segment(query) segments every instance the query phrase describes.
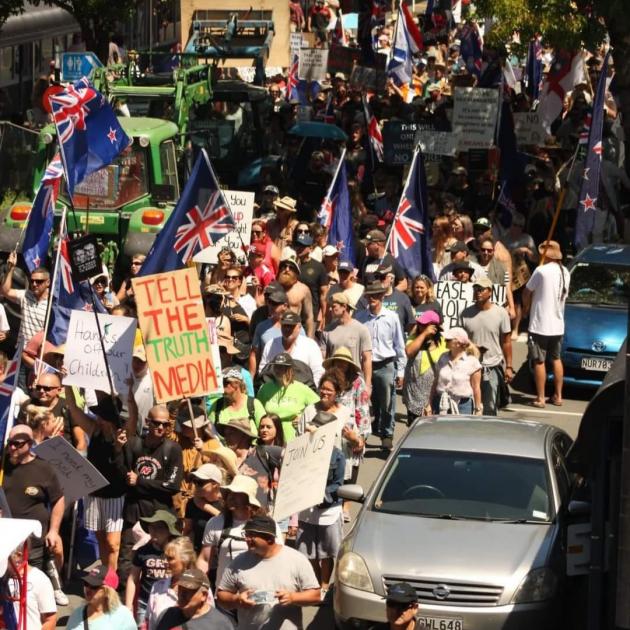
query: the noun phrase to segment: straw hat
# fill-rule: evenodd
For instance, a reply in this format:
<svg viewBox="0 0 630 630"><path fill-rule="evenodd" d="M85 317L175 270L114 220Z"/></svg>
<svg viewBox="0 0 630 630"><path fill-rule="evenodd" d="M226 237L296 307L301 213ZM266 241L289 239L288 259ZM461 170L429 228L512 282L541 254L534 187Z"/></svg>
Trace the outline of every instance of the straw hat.
<svg viewBox="0 0 630 630"><path fill-rule="evenodd" d="M538 246L538 250L540 255L550 260L562 261L563 255L560 246L558 242L552 240L550 241L545 241Z"/></svg>
<svg viewBox="0 0 630 630"><path fill-rule="evenodd" d="M331 366L333 361L336 360L342 361L349 364L355 368L359 372L361 371L361 367L354 362L351 352L348 348L343 346L336 349L334 353L329 357L323 361L323 367L327 369Z"/></svg>
<svg viewBox="0 0 630 630"><path fill-rule="evenodd" d="M292 212L297 212L297 201L293 198L289 196L285 196L281 198L274 201L274 206L278 209L283 209Z"/></svg>
<svg viewBox="0 0 630 630"><path fill-rule="evenodd" d="M229 485L221 487L223 490L236 493L247 494L249 504L258 507L262 507L256 496L258 485L256 479L240 474L236 474Z"/></svg>
<svg viewBox="0 0 630 630"><path fill-rule="evenodd" d="M214 449L202 452L202 456L208 458L214 458L216 462L218 460L228 473L232 476L236 475L238 470L237 461L237 457L234 451L225 446L221 445Z"/></svg>

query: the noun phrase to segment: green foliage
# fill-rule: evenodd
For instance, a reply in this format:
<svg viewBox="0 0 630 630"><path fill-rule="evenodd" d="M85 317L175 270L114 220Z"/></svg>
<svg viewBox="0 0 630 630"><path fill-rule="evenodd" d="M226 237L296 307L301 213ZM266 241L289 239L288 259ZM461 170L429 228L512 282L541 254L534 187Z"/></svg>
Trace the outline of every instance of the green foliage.
<svg viewBox="0 0 630 630"><path fill-rule="evenodd" d="M0 30L3 24L7 21L9 17L20 14L23 10L24 0L0 0Z"/></svg>

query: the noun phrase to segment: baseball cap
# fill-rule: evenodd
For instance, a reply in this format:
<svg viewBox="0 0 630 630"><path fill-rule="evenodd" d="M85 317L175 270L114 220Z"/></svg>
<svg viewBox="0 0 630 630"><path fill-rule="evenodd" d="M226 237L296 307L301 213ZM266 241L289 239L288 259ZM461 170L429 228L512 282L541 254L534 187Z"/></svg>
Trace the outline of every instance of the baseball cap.
<svg viewBox="0 0 630 630"><path fill-rule="evenodd" d="M490 221L487 217L481 217L476 220L474 224L474 228L478 228L480 227L486 229L488 229L492 227L492 225Z"/></svg>
<svg viewBox="0 0 630 630"><path fill-rule="evenodd" d="M263 193L270 193L275 195L279 195L279 190L276 186L272 185L268 185L263 189Z"/></svg>
<svg viewBox="0 0 630 630"><path fill-rule="evenodd" d="M191 476L198 480L207 481L214 481L219 484L223 484L223 476L220 469L215 464L209 463L205 463L195 470L191 472Z"/></svg>
<svg viewBox="0 0 630 630"><path fill-rule="evenodd" d="M327 245L323 248L322 252L323 256L329 257L330 256L334 256L339 254L339 252L335 246L331 245Z"/></svg>
<svg viewBox="0 0 630 630"><path fill-rule="evenodd" d="M132 357L140 360L144 362L146 362L147 361L145 348L142 344L140 344L134 347Z"/></svg>
<svg viewBox="0 0 630 630"><path fill-rule="evenodd" d="M443 333L444 340L454 340L459 342L463 344L468 344L470 341L468 335L464 329L460 327L454 327Z"/></svg>
<svg viewBox="0 0 630 630"><path fill-rule="evenodd" d="M242 381L244 380L243 376L240 369L233 367L227 367L222 370L222 377L224 380L228 380L232 379Z"/></svg>
<svg viewBox="0 0 630 630"><path fill-rule="evenodd" d="M405 582L397 583L390 586L387 592L386 601L399 604L407 604L416 603L418 599L415 589L409 584Z"/></svg>
<svg viewBox="0 0 630 630"><path fill-rule="evenodd" d="M347 271L352 273L354 270L354 265L349 261L341 261L338 266L338 271Z"/></svg>
<svg viewBox="0 0 630 630"><path fill-rule="evenodd" d="M243 530L247 533L248 532L261 534L270 536L275 538L276 534L276 522L271 517L264 515L258 515L253 517L245 523Z"/></svg>
<svg viewBox="0 0 630 630"><path fill-rule="evenodd" d="M438 325L441 323L441 319L438 313L431 310L427 310L418 315L415 320L417 324L424 325L434 324Z"/></svg>
<svg viewBox="0 0 630 630"><path fill-rule="evenodd" d="M375 272L375 275L386 275L392 273L393 273L393 268L391 264L380 264L377 268Z"/></svg>
<svg viewBox="0 0 630 630"><path fill-rule="evenodd" d="M252 255L253 254L255 255L264 256L265 254L264 248L261 247L256 244L251 244L248 249L248 255Z"/></svg>
<svg viewBox="0 0 630 630"><path fill-rule="evenodd" d="M98 588L102 586L107 586L115 590L118 588L119 580L117 574L106 565L100 565L100 566L84 574L82 580L84 583L95 588Z"/></svg>
<svg viewBox="0 0 630 630"><path fill-rule="evenodd" d="M474 270L470 263L465 261L461 261L454 264L452 269L452 273L463 270L466 270L471 272L471 274L474 273Z"/></svg>
<svg viewBox="0 0 630 630"><path fill-rule="evenodd" d="M196 567L191 567L182 573L178 580L178 586L191 590L197 590L202 587L209 589L210 585L209 579L205 573Z"/></svg>
<svg viewBox="0 0 630 630"><path fill-rule="evenodd" d="M475 280L473 284L473 289L475 286L479 286L483 288L488 288L492 289L493 285L492 281L487 277L482 277L480 278Z"/></svg>
<svg viewBox="0 0 630 630"><path fill-rule="evenodd" d="M465 167L461 166L458 166L454 168L453 167L452 174L459 175L467 175L467 171Z"/></svg>
<svg viewBox="0 0 630 630"><path fill-rule="evenodd" d="M299 276L299 272L300 274L299 266L297 262L294 258L290 257L285 257L287 258L282 258L279 264L279 269L284 268L282 267L288 266L292 267Z"/></svg>
<svg viewBox="0 0 630 630"><path fill-rule="evenodd" d="M299 315L293 311L287 310L282 316L280 321L281 325L292 325L292 326L296 325L301 324L301 319Z"/></svg>
<svg viewBox="0 0 630 630"><path fill-rule="evenodd" d="M384 232L380 230L374 229L375 230L370 230L366 236L366 240L369 242L386 242L386 236Z"/></svg>
<svg viewBox="0 0 630 630"><path fill-rule="evenodd" d="M462 252L468 252L469 250L468 246L467 245L464 241L457 241L447 250L451 253Z"/></svg>
<svg viewBox="0 0 630 630"><path fill-rule="evenodd" d="M311 246L313 244L313 240L312 236L309 235L311 234L299 234L295 240L295 244L301 246L308 247L306 246Z"/></svg>
<svg viewBox="0 0 630 630"><path fill-rule="evenodd" d="M277 354L271 362L272 366L287 367L294 367L294 362L291 356L285 352Z"/></svg>
<svg viewBox="0 0 630 630"><path fill-rule="evenodd" d="M352 309L355 309L355 305L351 302L347 294L343 292L339 292L332 295L330 299L330 303L334 303L338 304L345 305Z"/></svg>

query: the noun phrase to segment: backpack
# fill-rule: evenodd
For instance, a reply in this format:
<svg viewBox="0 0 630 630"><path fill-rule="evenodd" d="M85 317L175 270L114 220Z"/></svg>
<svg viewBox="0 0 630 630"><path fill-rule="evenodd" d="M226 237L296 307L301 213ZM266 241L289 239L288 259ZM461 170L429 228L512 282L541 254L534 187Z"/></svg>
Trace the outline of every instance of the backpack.
<svg viewBox="0 0 630 630"><path fill-rule="evenodd" d="M256 425L255 412L255 398L253 397L247 396L247 412L249 420ZM218 425L219 421L220 414L224 407L224 398L219 398L216 402L214 408L215 420L215 424Z"/></svg>
<svg viewBox="0 0 630 630"><path fill-rule="evenodd" d="M311 368L305 363L297 359L294 359L294 379L299 382L316 391L316 386ZM255 385L257 389L264 384L273 380L273 367L272 363L268 363L261 372L257 375Z"/></svg>

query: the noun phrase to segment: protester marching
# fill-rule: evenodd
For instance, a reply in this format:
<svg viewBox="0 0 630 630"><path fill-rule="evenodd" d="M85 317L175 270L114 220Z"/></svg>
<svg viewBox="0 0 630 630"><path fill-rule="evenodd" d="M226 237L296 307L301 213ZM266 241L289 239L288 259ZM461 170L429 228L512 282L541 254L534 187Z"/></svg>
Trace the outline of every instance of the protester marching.
<svg viewBox="0 0 630 630"><path fill-rule="evenodd" d="M3 606L1 627L51 630L59 607L69 605L65 585L80 575L85 602L70 613L68 628L302 629L302 608L328 602L335 582L335 564L351 514L338 489L356 483L369 447L385 459L396 448L395 423L413 424L437 415L464 416L483 422L510 404L514 347L525 342L536 391L531 407L563 406L565 307L573 281L566 262L589 246L627 243L629 231L623 130L613 57L608 46L571 51L555 49L542 37L508 43L504 52L483 43L493 24L476 18L472 2L387 3L370 0L353 27L337 0L290 0L290 23L274 25L289 38L286 67L243 69L213 66L212 81L230 80L257 92L253 101L202 103L189 117L223 125L208 142L194 144L202 126L152 145L151 120L170 121L169 115L136 118L124 97L85 76L71 82L54 75L41 116L51 144L0 282L0 435L2 439L2 518L38 520L39 532L15 541L0 591L13 594L13 606ZM380 627L414 628L421 604L413 586L387 582ZM90 229L90 212L109 194L128 203L151 193L152 199L131 208L111 238ZM229 169L226 163L251 151L256 133L267 148L253 168ZM616 278L617 293L629 296L630 271ZM242 147L228 151L224 135L241 133ZM143 212L142 228L135 232L133 212ZM554 394L546 395L549 372Z"/></svg>

